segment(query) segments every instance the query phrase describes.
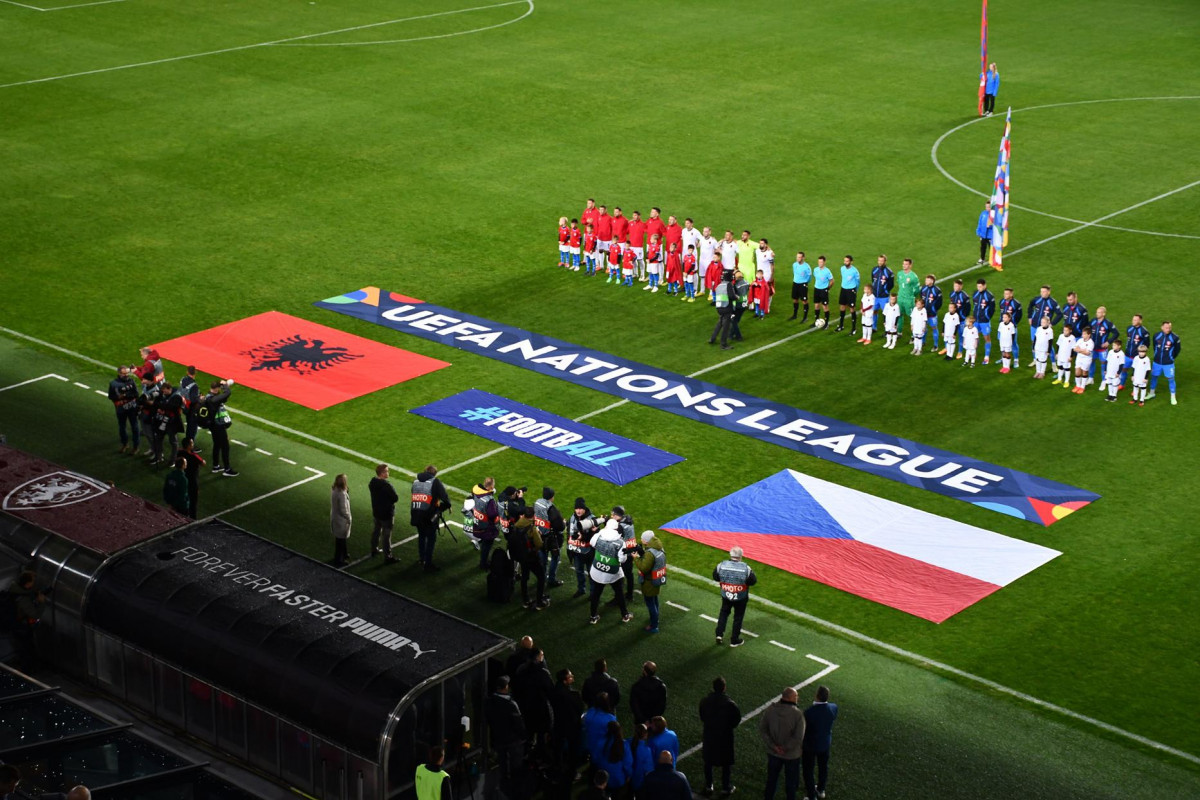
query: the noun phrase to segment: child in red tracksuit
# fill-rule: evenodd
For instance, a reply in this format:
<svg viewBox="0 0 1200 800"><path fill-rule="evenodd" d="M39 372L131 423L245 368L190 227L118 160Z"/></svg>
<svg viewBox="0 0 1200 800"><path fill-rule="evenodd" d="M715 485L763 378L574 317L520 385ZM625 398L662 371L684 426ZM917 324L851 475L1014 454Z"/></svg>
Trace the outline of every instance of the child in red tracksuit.
<svg viewBox="0 0 1200 800"><path fill-rule="evenodd" d="M637 262L637 254L635 250L632 246L626 246L622 258L621 281L620 285L632 287L635 267Z"/></svg>
<svg viewBox="0 0 1200 800"><path fill-rule="evenodd" d="M773 294L773 289L765 279L763 270L757 270L756 278L749 290L748 299L757 319L764 318L769 312L771 295Z"/></svg>
<svg viewBox="0 0 1200 800"><path fill-rule="evenodd" d="M613 241L608 252L608 264L607 268L608 276L606 283L611 283L615 280L619 281L619 270L622 258L622 249L619 242Z"/></svg>
<svg viewBox="0 0 1200 800"><path fill-rule="evenodd" d="M559 221L558 236L559 260L558 266L563 267L568 267L569 257L569 247L568 243L570 236L570 230L567 217L560 217Z"/></svg>
<svg viewBox="0 0 1200 800"><path fill-rule="evenodd" d="M669 247L666 261L665 274L665 280L667 284L667 293L672 295L679 294L682 280L682 266L678 250L679 244L676 242L672 242Z"/></svg>

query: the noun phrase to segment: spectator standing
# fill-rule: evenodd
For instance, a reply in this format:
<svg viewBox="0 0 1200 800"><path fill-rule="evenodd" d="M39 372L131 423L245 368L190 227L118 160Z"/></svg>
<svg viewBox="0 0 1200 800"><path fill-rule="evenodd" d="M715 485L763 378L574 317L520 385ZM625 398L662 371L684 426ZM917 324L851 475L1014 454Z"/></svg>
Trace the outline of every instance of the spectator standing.
<svg viewBox="0 0 1200 800"><path fill-rule="evenodd" d="M331 492L331 532L334 539L335 549L333 565L339 568L346 566L349 560L347 542L351 531L352 517L347 478L346 474L338 474L333 482Z"/></svg>
<svg viewBox="0 0 1200 800"><path fill-rule="evenodd" d="M585 749L595 766L602 757L602 750L607 733L609 723L617 721L608 694L602 692L594 698L594 703L583 715L581 726Z"/></svg>
<svg viewBox="0 0 1200 800"><path fill-rule="evenodd" d="M551 702L551 696L554 690L554 682L546 666L543 650L535 649L533 658L525 662L518 670L512 680L514 697L522 714L525 723L527 740L532 744L535 752L540 750L546 746L553 726L553 712Z"/></svg>
<svg viewBox="0 0 1200 800"><path fill-rule="evenodd" d="M780 772L784 772L786 800L795 800L800 780L800 766L805 729L805 716L797 707L797 691L789 687L784 690L779 701L769 707L760 718L759 733L766 747L768 758L767 778L764 796L764 800L773 800L777 789Z"/></svg>
<svg viewBox="0 0 1200 800"><path fill-rule="evenodd" d="M558 671L556 684L551 695L551 705L553 713L553 725L551 737L551 756L565 778L565 796L569 796L570 786L580 762L580 755L582 751L582 717L586 709L580 693L574 689L575 678L571 670L565 668Z"/></svg>
<svg viewBox="0 0 1200 800"><path fill-rule="evenodd" d="M642 537L643 553L635 560L644 601L649 615L649 621L644 630L651 633L659 633L660 610L659 605L661 587L666 584L667 576L666 556L661 542L652 531L644 531ZM640 722L644 721L635 717L635 721Z"/></svg>
<svg viewBox="0 0 1200 800"><path fill-rule="evenodd" d="M188 482L188 515L193 519L198 519L198 493L200 469L204 466L206 462L195 449L194 439L187 437L181 441L179 455L186 461L185 472Z"/></svg>
<svg viewBox="0 0 1200 800"><path fill-rule="evenodd" d="M431 464L416 476L411 488L411 500L410 523L417 529L419 560L425 572L433 572L439 569L433 562L433 553L438 531L439 515L451 506L444 484L436 477L438 469Z"/></svg>
<svg viewBox="0 0 1200 800"><path fill-rule="evenodd" d="M983 116L993 116L996 97L1000 86L1000 78L996 63L992 62L989 66L984 78L985 87Z"/></svg>
<svg viewBox="0 0 1200 800"><path fill-rule="evenodd" d="M121 365L117 371L117 376L109 383L107 396L114 405L117 420L119 437L121 444L120 453L137 453L140 442L140 428L138 418L138 398L140 392L138 382L134 379L129 366ZM130 436L132 436L132 447L130 447ZM126 431L127 424L130 430Z"/></svg>
<svg viewBox="0 0 1200 800"><path fill-rule="evenodd" d="M806 793L806 797L824 800L828 774L828 764L831 746L832 729L838 713L838 705L829 701L830 693L828 687L820 686L817 690L813 704L803 712L805 721L805 730L802 749L802 767ZM814 782L814 766L817 776Z"/></svg>
<svg viewBox="0 0 1200 800"><path fill-rule="evenodd" d="M525 724L520 710L511 695L510 680L506 674L497 678L494 690L486 702L485 713L490 735L490 743L497 759L497 774L489 773L484 794L486 798L495 798L497 788L508 798L517 798L517 778L523 762L524 743L526 738Z"/></svg>
<svg viewBox="0 0 1200 800"><path fill-rule="evenodd" d="M597 700L601 694L605 694L614 708L619 705L620 697L620 688L617 679L608 674L606 659L600 658L595 661L593 673L585 680L582 690L582 700L590 707L595 706Z"/></svg>
<svg viewBox="0 0 1200 800"><path fill-rule="evenodd" d="M377 555L382 551L385 556L385 563L393 563L397 560L391 555L391 538L394 525L395 505L399 498L389 479L389 466L381 463L375 468L375 476L368 482L374 522L371 535L371 556Z"/></svg>
<svg viewBox="0 0 1200 800"><path fill-rule="evenodd" d="M651 718L648 723L649 741L653 752L660 753L664 750L670 752L673 758L673 762L678 760L680 750L678 737L676 733L668 727L668 723L662 715Z"/></svg>
<svg viewBox="0 0 1200 800"><path fill-rule="evenodd" d="M188 499L189 495L187 477L185 472L186 460L178 457L173 464L164 481L163 492L164 501L172 509L185 516L189 515Z"/></svg>
<svg viewBox="0 0 1200 800"><path fill-rule="evenodd" d="M630 688L630 701L631 709L635 723L647 723L654 717L662 716L665 712L668 696L668 690L666 685L657 675L657 665L652 661L647 661L643 664L641 677Z"/></svg>
<svg viewBox="0 0 1200 800"><path fill-rule="evenodd" d="M632 757L629 744L625 739L619 722L614 719L608 723L602 744L593 758L593 766L607 772L609 776L609 790L620 796L624 796L623 789L631 782L633 767Z"/></svg>
<svg viewBox="0 0 1200 800"><path fill-rule="evenodd" d="M749 588L756 584L757 579L752 569L742 561L743 551L741 547L736 546L730 549L730 558L719 563L713 572L713 579L719 583L722 601L715 633L716 644L721 645L731 610L733 615L733 625L730 646L737 647L745 643L741 636L742 624L749 596Z"/></svg>
<svg viewBox="0 0 1200 800"><path fill-rule="evenodd" d="M702 741L702 756L704 767L704 779L708 794L712 794L714 783L714 767L721 767L722 793L727 796L734 791L731 773L735 758L735 731L741 721L740 707L726 694L726 682L721 676L712 682L713 691L699 703L699 715L703 726Z"/></svg>
<svg viewBox="0 0 1200 800"><path fill-rule="evenodd" d="M649 741L649 732L646 724L635 724L633 735L628 739L633 765L632 775L630 784L635 793L641 790L645 776L655 769L655 754L651 748Z"/></svg>
<svg viewBox="0 0 1200 800"><path fill-rule="evenodd" d="M657 767L643 779L641 791L638 795L638 800L692 800L693 796L690 785L685 775L674 768L677 759L668 751L664 750L659 753Z"/></svg>

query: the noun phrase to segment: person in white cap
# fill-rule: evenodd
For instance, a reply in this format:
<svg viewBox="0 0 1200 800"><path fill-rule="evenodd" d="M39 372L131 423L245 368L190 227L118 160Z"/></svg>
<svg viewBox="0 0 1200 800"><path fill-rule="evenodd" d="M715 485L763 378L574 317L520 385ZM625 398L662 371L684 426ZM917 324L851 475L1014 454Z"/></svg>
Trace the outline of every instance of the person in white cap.
<svg viewBox="0 0 1200 800"><path fill-rule="evenodd" d="M590 544L595 554L589 571L592 582L590 597L590 624L595 624L599 621L598 608L600 596L606 586L613 586L616 600L622 615L622 624L633 620L633 615L629 613L621 583L623 577L622 566L627 558L624 542L617 519L608 519L604 526L592 539Z"/></svg>
<svg viewBox="0 0 1200 800"><path fill-rule="evenodd" d="M659 596L661 588L667 581L666 557L661 542L652 531L647 530L640 535L644 554L638 557L635 565L638 571L642 594L649 614L649 621L644 629L650 633L659 633Z"/></svg>
<svg viewBox="0 0 1200 800"><path fill-rule="evenodd" d="M741 636L743 619L749 596L749 587L755 585L757 578L749 565L742 561L743 549L736 545L729 552L729 559L720 562L713 572L713 579L720 584L722 603L715 632L716 645L722 644L724 633L731 609L733 613L733 625L730 646L735 648L745 643Z"/></svg>

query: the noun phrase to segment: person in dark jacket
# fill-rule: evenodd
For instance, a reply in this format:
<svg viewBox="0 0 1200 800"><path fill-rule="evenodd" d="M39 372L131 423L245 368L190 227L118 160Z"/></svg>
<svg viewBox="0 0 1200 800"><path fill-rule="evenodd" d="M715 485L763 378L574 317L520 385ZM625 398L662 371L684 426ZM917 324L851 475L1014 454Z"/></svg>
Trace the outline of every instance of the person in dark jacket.
<svg viewBox="0 0 1200 800"><path fill-rule="evenodd" d="M184 436L194 441L198 427L196 416L199 404L202 398L200 388L195 376L197 371L195 365L188 365L184 376L180 380L178 386L178 393L182 399L184 407L185 429Z"/></svg>
<svg viewBox="0 0 1200 800"><path fill-rule="evenodd" d="M172 385L164 382L161 386L158 400L155 406L153 422L153 432L151 448L151 465L157 465L165 460L169 464L173 464L178 455L178 436L183 430L182 420L183 406L182 397L175 392ZM163 447L164 440L170 444L171 450L169 456L164 456Z"/></svg>
<svg viewBox="0 0 1200 800"><path fill-rule="evenodd" d="M605 770L601 769L595 772L591 784L580 796L579 800L609 800L608 786L609 776Z"/></svg>
<svg viewBox="0 0 1200 800"><path fill-rule="evenodd" d="M577 589L572 598L580 598L589 592L588 574L594 554L590 542L599 524L597 517L590 511L583 497L577 497L574 504L574 512L568 521L568 552L575 569Z"/></svg>
<svg viewBox="0 0 1200 800"><path fill-rule="evenodd" d="M385 556L385 563L393 563L398 560L391 555L391 537L394 524L395 506L399 498L389 479L389 467L385 464L379 464L375 469L375 477L370 480L369 487L374 523L371 535L371 556L377 555L381 552L380 545Z"/></svg>
<svg viewBox="0 0 1200 800"><path fill-rule="evenodd" d="M109 400L113 403L117 419L119 436L121 444L120 453L136 453L139 447L141 434L138 418L138 399L140 391L138 383L134 378L129 366L123 365L118 368L117 375L110 383L107 392ZM132 436L132 447L130 447L130 436ZM126 431L127 423L130 431Z"/></svg>
<svg viewBox="0 0 1200 800"><path fill-rule="evenodd" d="M499 533L501 515L501 509L494 495L495 482L492 477L488 477L472 488L471 496L473 523L471 534L478 542L480 553L480 569L486 572L489 568L488 561L492 548Z"/></svg>
<svg viewBox="0 0 1200 800"><path fill-rule="evenodd" d="M511 653L505 663L505 673L511 676L515 676L518 670L526 663L533 660L538 650L535 646L533 638L529 635L525 635L518 641L517 646L512 654Z"/></svg>
<svg viewBox="0 0 1200 800"><path fill-rule="evenodd" d="M486 700L485 713L490 735L490 743L498 762L498 775L488 775L485 797L494 797L497 784L506 797L513 798L517 796L514 788L522 765L526 732L524 721L520 709L511 696L509 676L503 675L496 679L494 692Z"/></svg>
<svg viewBox="0 0 1200 800"><path fill-rule="evenodd" d="M172 509L185 516L189 516L189 493L188 480L185 472L186 460L182 458L177 458L165 479L163 489L164 502Z"/></svg>
<svg viewBox="0 0 1200 800"><path fill-rule="evenodd" d="M523 608L540 611L549 606L550 598L545 593L545 575L541 554L544 544L536 522L534 509L526 506L521 517L510 527L508 544L510 557L519 566L522 601ZM534 578L536 594L531 598L529 594L529 579Z"/></svg>
<svg viewBox="0 0 1200 800"><path fill-rule="evenodd" d="M561 550L564 540L565 521L554 502L555 492L551 487L544 487L541 499L534 504L535 518L543 540L543 548L540 554L541 565L546 577L546 585L551 588L562 586L563 582L557 578L557 571L561 555Z"/></svg>
<svg viewBox="0 0 1200 800"><path fill-rule="evenodd" d="M180 445L179 457L185 460L185 472L188 482L188 515L193 519L198 519L198 494L200 469L204 466L206 462L195 449L195 444L193 438L184 438Z"/></svg>
<svg viewBox="0 0 1200 800"><path fill-rule="evenodd" d="M620 690L618 681L607 673L607 664L605 659L601 658L594 661L594 672L585 680L582 690L582 696L585 703L590 707L594 706L599 694L606 693L612 708L618 708L620 697Z"/></svg>
<svg viewBox="0 0 1200 800"><path fill-rule="evenodd" d="M521 666L513 678L513 695L519 707L526 726L527 741L533 745L535 752L546 745L553 726L553 712L551 702L551 695L554 689L554 682L545 664L544 653L536 648L533 658Z"/></svg>
<svg viewBox="0 0 1200 800"><path fill-rule="evenodd" d="M721 677L716 677L712 684L713 691L699 703L699 715L703 726L702 741L702 755L704 770L704 779L707 792L711 795L714 784L714 767L721 767L722 793L728 796L735 788L731 781L731 772L735 759L735 731L741 721L740 707L726 694L726 681Z"/></svg>
<svg viewBox="0 0 1200 800"><path fill-rule="evenodd" d="M433 553L436 542L440 515L451 506L447 491L437 475L437 468L431 464L418 474L412 485L411 496L410 524L417 529L419 560L423 570L427 572L434 572L440 569L433 562Z"/></svg>
<svg viewBox="0 0 1200 800"><path fill-rule="evenodd" d="M638 680L632 685L630 692L630 703L635 723L647 723L651 718L665 714L668 694L667 686L657 675L657 666L653 661L648 661L643 664L642 673Z"/></svg>
<svg viewBox="0 0 1200 800"><path fill-rule="evenodd" d="M689 782L684 774L675 769L674 759L669 751L664 750L659 753L657 767L643 779L641 789L637 796L638 800L692 800L693 796Z"/></svg>
<svg viewBox="0 0 1200 800"><path fill-rule="evenodd" d="M206 420L213 440L213 473L219 473L229 477L235 477L239 474L231 465L228 433L232 420L225 405L231 395L231 389L235 383L233 379L222 381L214 381L210 386L210 392L204 399L197 413Z"/></svg>
<svg viewBox="0 0 1200 800"><path fill-rule="evenodd" d="M801 759L803 777L807 797L824 799L828 775L828 767L833 725L838 713L838 705L829 701L830 693L828 687L820 686L817 690L813 704L804 711L805 725Z"/></svg>
<svg viewBox="0 0 1200 800"><path fill-rule="evenodd" d="M585 707L580 693L574 689L574 676L571 670L563 668L557 674L557 681L550 698L553 715L553 726L551 738L551 756L560 769L560 773L566 777L566 795L569 795L570 783L578 767L582 750L582 735L581 720Z"/></svg>

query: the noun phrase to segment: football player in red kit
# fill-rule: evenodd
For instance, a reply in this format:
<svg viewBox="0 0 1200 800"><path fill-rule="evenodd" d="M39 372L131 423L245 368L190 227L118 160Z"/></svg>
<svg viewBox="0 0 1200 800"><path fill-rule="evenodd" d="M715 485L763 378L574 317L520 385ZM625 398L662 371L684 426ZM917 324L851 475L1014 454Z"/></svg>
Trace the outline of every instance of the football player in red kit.
<svg viewBox="0 0 1200 800"><path fill-rule="evenodd" d="M635 210L628 224L628 246L634 250L637 274L637 279L643 279L645 274L645 244L648 232L648 224L641 219L639 211Z"/></svg>
<svg viewBox="0 0 1200 800"><path fill-rule="evenodd" d="M589 198L586 202L586 207L579 217L582 226L585 228L589 223L595 227L599 217L600 211L597 207L593 198Z"/></svg>
<svg viewBox="0 0 1200 800"><path fill-rule="evenodd" d="M613 239L613 218L607 212L606 206L600 205L598 211L599 211L595 225L595 229L597 237L597 246L600 260L606 258L611 243Z"/></svg>
<svg viewBox="0 0 1200 800"><path fill-rule="evenodd" d="M614 207L614 212L611 219L612 233L612 241L623 245L627 242L629 227L629 220L623 216L620 207Z"/></svg>

